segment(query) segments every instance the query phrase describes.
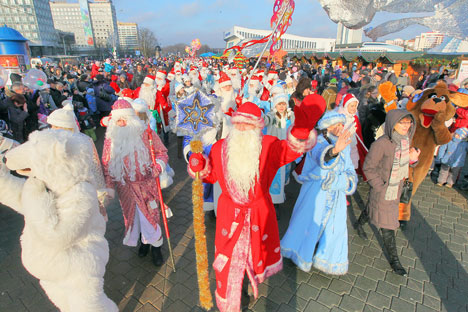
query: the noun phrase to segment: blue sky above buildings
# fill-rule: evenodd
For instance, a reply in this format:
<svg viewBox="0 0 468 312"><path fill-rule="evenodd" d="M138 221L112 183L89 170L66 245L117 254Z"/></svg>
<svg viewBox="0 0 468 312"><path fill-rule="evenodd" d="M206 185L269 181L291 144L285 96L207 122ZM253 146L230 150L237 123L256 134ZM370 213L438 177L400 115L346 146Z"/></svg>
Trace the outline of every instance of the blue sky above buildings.
<svg viewBox="0 0 468 312"><path fill-rule="evenodd" d="M199 38L202 43L219 48L224 47L223 33L235 25L251 28L262 29L269 29L269 25L272 14L274 0L174 0L170 1L164 0L113 0L117 13L118 20L125 22L136 22L141 27L146 27L154 31L158 39L163 46L179 43L188 43L195 38ZM295 11L293 15L293 21L287 32L291 34L312 37L319 37L336 38L336 24L331 21L317 0L295 0ZM402 31L382 38L381 40L397 38L410 39L430 29L420 26L412 26ZM373 22L368 26L375 26L391 19L413 16L419 16L415 14L392 14L383 12L375 15Z"/></svg>

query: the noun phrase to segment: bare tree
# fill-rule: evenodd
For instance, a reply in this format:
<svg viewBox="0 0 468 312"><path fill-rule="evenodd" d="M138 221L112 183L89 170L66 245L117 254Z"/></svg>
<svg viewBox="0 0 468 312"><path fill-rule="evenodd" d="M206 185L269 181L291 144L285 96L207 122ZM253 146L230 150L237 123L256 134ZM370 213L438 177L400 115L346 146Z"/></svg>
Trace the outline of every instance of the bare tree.
<svg viewBox="0 0 468 312"><path fill-rule="evenodd" d="M156 49L156 48L159 44L157 39L153 31L147 28L140 28L138 31L138 37L139 49L142 55L146 57L154 57Z"/></svg>
<svg viewBox="0 0 468 312"><path fill-rule="evenodd" d="M163 55L173 54L177 54L179 53L182 55L186 55L185 48L188 45L183 43L180 43L172 45L163 47L162 50Z"/></svg>

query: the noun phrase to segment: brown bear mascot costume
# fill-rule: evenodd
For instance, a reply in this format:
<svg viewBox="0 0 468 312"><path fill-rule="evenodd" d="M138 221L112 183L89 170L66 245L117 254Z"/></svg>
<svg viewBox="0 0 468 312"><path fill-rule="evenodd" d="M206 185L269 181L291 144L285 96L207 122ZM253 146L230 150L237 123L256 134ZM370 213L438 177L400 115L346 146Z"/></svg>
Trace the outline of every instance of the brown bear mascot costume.
<svg viewBox="0 0 468 312"><path fill-rule="evenodd" d="M419 161L416 167L410 168L409 179L413 181L413 195L417 191L418 187L426 176L434 157L434 153L436 146L446 144L450 141L452 137L445 123L447 121L455 115L456 108L451 103L459 107L464 107L468 106L468 95L452 91L450 91L445 83L440 82L433 88L424 90L419 96L415 96L407 105L407 110L413 114L416 122L416 131L413 138L412 146L421 150L419 157ZM408 204L400 204L399 211L399 218L403 227L406 225L406 221L410 221L411 211L411 202Z"/></svg>

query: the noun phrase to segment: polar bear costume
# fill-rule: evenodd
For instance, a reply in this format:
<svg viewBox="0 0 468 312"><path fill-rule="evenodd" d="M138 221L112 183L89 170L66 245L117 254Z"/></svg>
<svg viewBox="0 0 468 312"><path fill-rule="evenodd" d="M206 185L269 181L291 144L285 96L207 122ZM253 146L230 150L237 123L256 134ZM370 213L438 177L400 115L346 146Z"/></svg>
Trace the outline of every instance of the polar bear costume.
<svg viewBox="0 0 468 312"><path fill-rule="evenodd" d="M0 173L0 202L10 207L24 216L25 224L21 240L23 265L32 275L39 279L40 284L52 302L62 311L97 312L118 311L116 304L107 297L103 290L105 267L109 257L108 243L104 237L105 229L105 221L99 210L96 188L87 181L92 164L92 150L82 137L65 130L45 130L32 133L27 142L6 153L6 166L11 170L26 170L29 177L27 180L12 176L2 163Z"/></svg>

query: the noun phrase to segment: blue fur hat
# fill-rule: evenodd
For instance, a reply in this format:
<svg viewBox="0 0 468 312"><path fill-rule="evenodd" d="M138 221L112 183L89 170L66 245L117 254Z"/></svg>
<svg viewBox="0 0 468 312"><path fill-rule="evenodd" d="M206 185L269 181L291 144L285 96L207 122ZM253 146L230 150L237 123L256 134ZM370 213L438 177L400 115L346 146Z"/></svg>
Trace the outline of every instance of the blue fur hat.
<svg viewBox="0 0 468 312"><path fill-rule="evenodd" d="M317 124L317 128L320 130L324 130L333 125L339 123L345 124L346 120L345 114L341 114L334 110L332 110L325 112L325 113L322 117Z"/></svg>
<svg viewBox="0 0 468 312"><path fill-rule="evenodd" d="M455 131L456 132L454 133L458 135L458 139L463 140L467 140L468 136L468 128L459 128Z"/></svg>

